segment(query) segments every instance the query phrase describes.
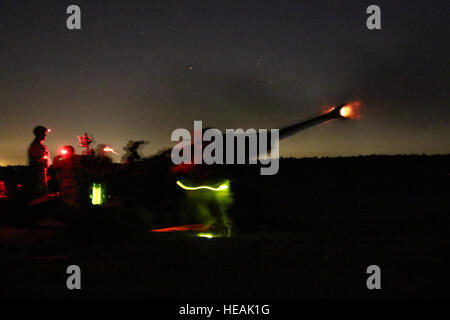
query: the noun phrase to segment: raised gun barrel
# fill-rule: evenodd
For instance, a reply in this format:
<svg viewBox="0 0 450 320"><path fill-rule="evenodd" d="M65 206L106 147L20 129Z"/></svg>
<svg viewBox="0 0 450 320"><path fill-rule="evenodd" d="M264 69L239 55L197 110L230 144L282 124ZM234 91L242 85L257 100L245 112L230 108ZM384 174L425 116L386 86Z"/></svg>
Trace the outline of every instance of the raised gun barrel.
<svg viewBox="0 0 450 320"><path fill-rule="evenodd" d="M346 120L353 116L354 112L352 107L354 103L350 103L352 104L341 105L334 107L329 111L323 114L307 120L295 123L279 129L279 140L286 138L295 134L303 130L322 123L330 120L337 119L342 119ZM270 137L268 137L267 146L267 152L271 151L274 146L274 141L270 141ZM247 159L251 156L248 151L248 143L246 143L246 151ZM266 152L261 152L258 147L257 157Z"/></svg>
<svg viewBox="0 0 450 320"><path fill-rule="evenodd" d="M222 144L223 149L222 153L223 157L232 163L247 163L249 159L254 159L262 155L265 155L274 148L276 141L271 141L272 137L270 133L266 139L267 147L262 149L259 140L260 136L253 129L253 133L238 133L228 137L227 134L222 133L222 141L227 141L227 142ZM351 104L350 104L333 107L330 111L316 117L281 128L278 132L278 140L288 137L297 133L300 131L327 121L335 119L347 119L352 116L353 113ZM191 155L195 155L194 143L194 139L191 139ZM233 139L231 145L234 150L227 150L228 141L228 139ZM255 143L252 148L250 145L250 139ZM201 135L207 130L202 128ZM203 148L202 146L200 154L198 155L202 156ZM240 151L241 156L237 157ZM253 139L249 138L254 135ZM226 154L229 153L229 158Z"/></svg>
<svg viewBox="0 0 450 320"><path fill-rule="evenodd" d="M347 106L343 105L332 108L332 110L326 113L308 120L297 123L284 127L279 130L279 139L285 138L295 134L300 131L319 124L326 121L339 118L344 119L349 119L345 115Z"/></svg>

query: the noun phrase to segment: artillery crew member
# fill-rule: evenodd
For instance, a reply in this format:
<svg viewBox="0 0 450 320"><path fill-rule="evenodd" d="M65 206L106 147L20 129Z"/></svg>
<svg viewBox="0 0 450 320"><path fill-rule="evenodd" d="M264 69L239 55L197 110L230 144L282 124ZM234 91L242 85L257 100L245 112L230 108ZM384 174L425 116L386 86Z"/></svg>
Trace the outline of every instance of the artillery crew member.
<svg viewBox="0 0 450 320"><path fill-rule="evenodd" d="M61 194L65 202L73 204L79 202L78 195L78 184L76 172L79 166L79 156L75 155L75 150L73 146L67 145L62 148L60 154L54 158L52 167L53 169L54 177L56 180L58 185L58 189Z"/></svg>
<svg viewBox="0 0 450 320"><path fill-rule="evenodd" d="M28 157L30 169L31 176L33 183L33 197L35 198L43 196L48 194L47 174L47 170L49 166L50 159L50 155L47 147L43 143L49 130L43 126L36 126L33 131L35 137L28 149Z"/></svg>

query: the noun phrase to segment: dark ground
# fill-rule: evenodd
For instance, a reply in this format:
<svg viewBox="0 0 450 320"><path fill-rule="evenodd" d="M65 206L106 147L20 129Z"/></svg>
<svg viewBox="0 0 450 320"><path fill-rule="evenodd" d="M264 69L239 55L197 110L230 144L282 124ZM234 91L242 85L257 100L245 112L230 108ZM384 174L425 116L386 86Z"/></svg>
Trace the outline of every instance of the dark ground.
<svg viewBox="0 0 450 320"><path fill-rule="evenodd" d="M90 212L74 221L65 219L67 215L60 206L45 217L21 206L23 212L15 212L11 204L3 203L0 228L0 296L10 298L145 298L186 300L198 299L299 299L330 298L334 299L449 298L450 278L448 271L450 264L449 156L378 157L323 159L282 159L279 175L270 178L236 173L241 178L234 181L235 202L231 212L237 226L233 237L208 239L195 237L190 234L157 234L111 222L103 223L101 218L93 219ZM82 290L75 292L66 289L66 267L72 264L80 265L82 272ZM380 265L382 290L371 291L366 288L366 268L373 264ZM124 213L134 208L123 208Z"/></svg>

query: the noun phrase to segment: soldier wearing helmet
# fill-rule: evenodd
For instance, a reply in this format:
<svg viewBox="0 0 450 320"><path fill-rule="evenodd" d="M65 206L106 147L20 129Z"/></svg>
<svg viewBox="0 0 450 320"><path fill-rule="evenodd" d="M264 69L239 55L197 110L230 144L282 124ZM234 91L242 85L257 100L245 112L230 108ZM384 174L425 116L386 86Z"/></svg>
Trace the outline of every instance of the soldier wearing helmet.
<svg viewBox="0 0 450 320"><path fill-rule="evenodd" d="M30 169L33 181L33 197L39 197L48 194L47 174L47 170L49 166L50 156L48 149L43 143L46 138L47 133L51 131L43 126L36 126L33 131L35 137L28 149L28 157Z"/></svg>

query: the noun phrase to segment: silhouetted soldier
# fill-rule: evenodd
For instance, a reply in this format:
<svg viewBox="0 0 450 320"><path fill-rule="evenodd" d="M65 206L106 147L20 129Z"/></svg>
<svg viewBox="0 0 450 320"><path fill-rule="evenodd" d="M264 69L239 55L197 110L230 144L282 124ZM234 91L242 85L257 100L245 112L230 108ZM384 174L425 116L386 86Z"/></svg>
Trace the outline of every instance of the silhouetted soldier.
<svg viewBox="0 0 450 320"><path fill-rule="evenodd" d="M113 162L109 155L111 153L105 150L107 146L101 143L96 145L95 150L95 156L91 163L92 167L90 168L94 170L91 175L91 178L95 178L98 182L102 182L104 183L112 178L114 174L114 167Z"/></svg>
<svg viewBox="0 0 450 320"><path fill-rule="evenodd" d="M123 160L125 164L129 164L133 163L133 162L141 159L141 157L138 152L138 150L141 146L142 145L146 144L146 142L141 140L137 141L130 140L124 148L122 149L126 151L126 153L122 158L122 162Z"/></svg>
<svg viewBox="0 0 450 320"><path fill-rule="evenodd" d="M82 155L88 156L92 156L94 155L94 151L90 148L90 144L92 143L92 138L86 133L84 133L83 136L78 136L78 145L83 148L85 149L82 153Z"/></svg>
<svg viewBox="0 0 450 320"><path fill-rule="evenodd" d="M28 157L31 175L32 175L33 187L33 197L37 198L48 194L47 175L47 170L49 166L50 156L48 149L43 143L49 130L45 127L41 126L36 126L33 131L35 138L30 145L28 149Z"/></svg>

